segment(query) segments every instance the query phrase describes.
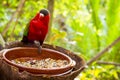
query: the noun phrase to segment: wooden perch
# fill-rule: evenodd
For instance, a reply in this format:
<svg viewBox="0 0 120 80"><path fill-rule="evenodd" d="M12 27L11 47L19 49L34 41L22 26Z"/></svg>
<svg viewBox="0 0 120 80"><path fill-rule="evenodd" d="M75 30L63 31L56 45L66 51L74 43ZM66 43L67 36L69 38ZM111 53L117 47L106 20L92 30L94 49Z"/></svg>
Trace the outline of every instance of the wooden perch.
<svg viewBox="0 0 120 80"><path fill-rule="evenodd" d="M17 9L16 10L13 14L11 18L7 24L6 25L2 33L3 37L5 35L8 30L10 26L17 14L19 14L19 13L23 7L23 6L25 2L25 0L20 0L20 4L19 4Z"/></svg>
<svg viewBox="0 0 120 80"><path fill-rule="evenodd" d="M116 66L120 66L120 63L110 62L100 61L95 62L98 64L99 64L112 65Z"/></svg>
<svg viewBox="0 0 120 80"><path fill-rule="evenodd" d="M101 51L89 61L88 60L87 65L89 65L95 61L99 58L100 58L100 56L106 52L117 43L120 41L120 35L116 40L111 43L111 44Z"/></svg>

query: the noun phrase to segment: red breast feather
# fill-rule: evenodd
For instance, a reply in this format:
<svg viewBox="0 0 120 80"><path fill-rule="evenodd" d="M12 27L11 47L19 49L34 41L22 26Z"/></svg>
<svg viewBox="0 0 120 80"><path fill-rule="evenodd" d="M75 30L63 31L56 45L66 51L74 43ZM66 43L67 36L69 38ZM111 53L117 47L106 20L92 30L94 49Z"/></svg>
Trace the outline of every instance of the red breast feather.
<svg viewBox="0 0 120 80"><path fill-rule="evenodd" d="M43 18L39 19L39 13L35 16L36 17L32 19L29 26L28 39L29 40L33 41L36 40L40 41L44 41L45 38L48 31L49 17L49 15L48 15Z"/></svg>

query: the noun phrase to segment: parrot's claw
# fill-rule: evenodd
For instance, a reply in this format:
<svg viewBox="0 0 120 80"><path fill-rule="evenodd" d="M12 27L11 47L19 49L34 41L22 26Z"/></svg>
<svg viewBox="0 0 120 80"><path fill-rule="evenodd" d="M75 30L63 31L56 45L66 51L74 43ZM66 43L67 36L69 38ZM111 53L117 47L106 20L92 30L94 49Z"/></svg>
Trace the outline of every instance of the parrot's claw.
<svg viewBox="0 0 120 80"><path fill-rule="evenodd" d="M42 47L39 42L35 40L34 42L38 48L38 53L41 53L42 49Z"/></svg>
<svg viewBox="0 0 120 80"><path fill-rule="evenodd" d="M42 46L39 46L38 49L38 53L41 53L42 49Z"/></svg>

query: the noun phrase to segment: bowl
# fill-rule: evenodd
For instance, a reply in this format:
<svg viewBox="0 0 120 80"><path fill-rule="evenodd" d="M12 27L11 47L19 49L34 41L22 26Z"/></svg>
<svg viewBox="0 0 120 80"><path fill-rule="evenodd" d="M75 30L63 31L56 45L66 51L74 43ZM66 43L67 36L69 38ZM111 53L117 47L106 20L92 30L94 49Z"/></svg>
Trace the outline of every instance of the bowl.
<svg viewBox="0 0 120 80"><path fill-rule="evenodd" d="M35 74L51 74L49 75L63 74L71 71L76 64L75 61L74 61L68 56L62 53L61 52L46 48L42 48L42 49L41 53L38 53L38 48L24 47L15 47L17 48L6 49L3 54L3 57L4 61L5 61L9 64L16 67L21 71L25 71ZM61 59L59 60L65 60L69 63L67 65L63 67L49 68L41 68L27 67L22 65L18 65L18 64L12 62L12 60L19 59L24 60L26 61L34 59L32 60L38 60L47 59L45 58L49 58L57 60Z"/></svg>

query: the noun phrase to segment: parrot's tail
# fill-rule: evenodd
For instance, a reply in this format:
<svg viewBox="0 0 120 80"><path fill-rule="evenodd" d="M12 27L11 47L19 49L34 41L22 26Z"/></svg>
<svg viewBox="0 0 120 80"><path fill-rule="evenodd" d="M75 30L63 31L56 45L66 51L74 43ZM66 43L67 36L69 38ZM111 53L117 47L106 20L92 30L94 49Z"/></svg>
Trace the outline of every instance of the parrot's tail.
<svg viewBox="0 0 120 80"><path fill-rule="evenodd" d="M31 43L33 44L35 42L33 40L29 40L27 36L23 36L22 40L20 41L26 44Z"/></svg>

